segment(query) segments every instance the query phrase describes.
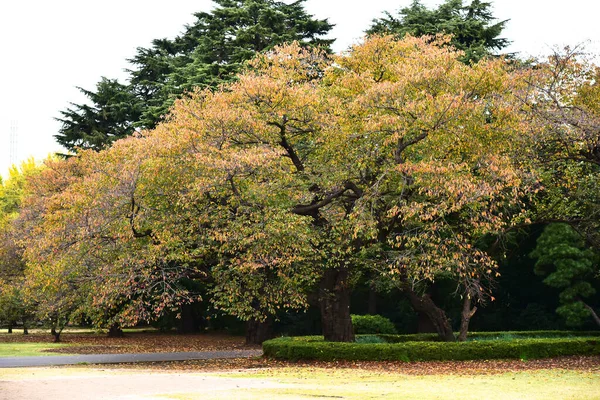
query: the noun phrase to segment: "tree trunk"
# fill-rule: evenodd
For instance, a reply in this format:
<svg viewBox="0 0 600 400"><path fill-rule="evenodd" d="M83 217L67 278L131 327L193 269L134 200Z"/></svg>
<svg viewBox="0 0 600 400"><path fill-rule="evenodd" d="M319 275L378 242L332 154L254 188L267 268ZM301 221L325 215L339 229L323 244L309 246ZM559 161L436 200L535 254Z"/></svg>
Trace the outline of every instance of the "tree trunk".
<svg viewBox="0 0 600 400"><path fill-rule="evenodd" d="M600 318L597 314L593 308L584 302L582 302L584 305L590 312L596 324L600 327Z"/></svg>
<svg viewBox="0 0 600 400"><path fill-rule="evenodd" d="M186 334L195 333L199 332L199 321L194 311L194 306L191 304L183 304L180 309L181 311L181 318L178 323L177 329L178 333L182 334Z"/></svg>
<svg viewBox="0 0 600 400"><path fill-rule="evenodd" d="M114 323L116 324L111 325L108 331L107 337L116 338L124 337L124 334L120 326L121 325Z"/></svg>
<svg viewBox="0 0 600 400"><path fill-rule="evenodd" d="M350 313L350 299L349 272L347 268L338 268L336 269L327 269L322 277L319 288L319 301L320 305L323 335L326 341L341 342L354 342L354 335Z"/></svg>
<svg viewBox="0 0 600 400"><path fill-rule="evenodd" d="M24 335L28 335L29 334L28 329L28 327L26 321L24 321L23 324L23 333Z"/></svg>
<svg viewBox="0 0 600 400"><path fill-rule="evenodd" d="M60 336L62 331L62 329L57 331L55 329L52 334L53 334L54 338L54 343L58 343L62 340L60 340Z"/></svg>
<svg viewBox="0 0 600 400"><path fill-rule="evenodd" d="M11 322L9 322L8 327L8 334L12 334L13 332L13 323Z"/></svg>
<svg viewBox="0 0 600 400"><path fill-rule="evenodd" d="M411 288L407 287L403 290L408 296L410 302L415 311L425 314L430 320L434 326L436 331L441 339L444 341L449 342L456 341L449 321L444 311L435 305L435 304L428 294L421 296L415 293Z"/></svg>
<svg viewBox="0 0 600 400"><path fill-rule="evenodd" d="M51 335L56 336L56 330L55 326L52 326L51 329Z"/></svg>
<svg viewBox="0 0 600 400"><path fill-rule="evenodd" d="M417 312L417 333L437 333L436 327L432 323L430 318L425 314L421 312Z"/></svg>
<svg viewBox="0 0 600 400"><path fill-rule="evenodd" d="M470 320L476 312L477 308L476 306L472 308L471 307L472 300L470 296L465 295L463 302L463 309L461 315L461 321L460 330L458 338L458 341L463 342L467 339L468 328Z"/></svg>
<svg viewBox="0 0 600 400"><path fill-rule="evenodd" d="M246 345L260 345L265 341L273 337L272 332L272 322L271 318L267 318L267 321L262 322L255 320L250 320L246 322Z"/></svg>

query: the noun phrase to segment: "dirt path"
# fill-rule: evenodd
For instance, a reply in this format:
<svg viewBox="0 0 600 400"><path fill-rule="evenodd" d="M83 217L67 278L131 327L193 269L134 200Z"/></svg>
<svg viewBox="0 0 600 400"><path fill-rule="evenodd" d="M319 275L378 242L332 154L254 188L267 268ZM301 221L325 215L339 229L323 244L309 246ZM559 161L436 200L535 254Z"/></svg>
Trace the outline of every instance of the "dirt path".
<svg viewBox="0 0 600 400"><path fill-rule="evenodd" d="M146 400L172 398L171 396L194 394L201 398L203 394L216 394L221 391L252 389L266 389L294 387L262 379L217 377L207 374L183 373L169 373L149 371L132 371L115 370L108 372L101 370L83 370L79 372L67 372L64 376L59 375L61 370L39 368L26 370L24 375L5 378L0 378L0 400L13 400L17 399L38 400L58 399L81 400L105 400L109 399L136 400Z"/></svg>

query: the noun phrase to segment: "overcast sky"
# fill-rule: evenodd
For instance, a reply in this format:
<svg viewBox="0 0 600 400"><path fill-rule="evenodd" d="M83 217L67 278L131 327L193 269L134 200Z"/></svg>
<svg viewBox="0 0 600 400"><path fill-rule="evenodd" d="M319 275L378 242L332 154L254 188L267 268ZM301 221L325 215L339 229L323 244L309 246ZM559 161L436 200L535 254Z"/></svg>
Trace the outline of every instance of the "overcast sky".
<svg viewBox="0 0 600 400"><path fill-rule="evenodd" d="M52 137L58 132L59 124L53 119L72 102L82 102L86 99L77 90L76 85L92 90L101 76L123 80L127 76L122 70L128 67L126 59L134 55L136 47L148 47L154 38L172 38L182 32L184 25L194 22L193 12L210 10L214 4L209 0L107 0L92 2L77 0L2 0L0 6L0 117L0 175L5 175L11 163L9 138L12 129L17 135L16 162L32 156L42 160L47 154L61 150ZM524 56L547 54L553 46L575 45L590 40L588 48L600 54L600 25L597 20L600 9L598 0L487 0L493 3L495 16L502 20L510 19L503 35L513 42L508 51L520 52ZM336 25L330 36L337 39L333 48L337 51L343 50L361 38L373 18L381 17L383 11L395 11L410 4L412 0L306 0L306 10L318 18L327 18ZM441 0L423 0L423 4L432 7L441 4Z"/></svg>

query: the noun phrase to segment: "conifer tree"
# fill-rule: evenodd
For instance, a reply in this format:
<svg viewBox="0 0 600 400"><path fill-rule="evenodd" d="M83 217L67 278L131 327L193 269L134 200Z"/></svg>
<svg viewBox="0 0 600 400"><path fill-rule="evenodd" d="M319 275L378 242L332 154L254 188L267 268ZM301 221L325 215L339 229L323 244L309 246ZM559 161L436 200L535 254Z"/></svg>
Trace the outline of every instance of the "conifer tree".
<svg viewBox="0 0 600 400"><path fill-rule="evenodd" d="M447 0L436 9L428 9L418 0L414 0L410 6L401 9L396 17L387 11L383 18L375 19L367 34L374 34L392 33L401 36L408 34L415 36L433 35L443 33L452 35L451 45L456 48L466 53L461 59L465 62L475 62L488 55L505 48L510 43L506 38L498 38L506 24L507 20L497 22L490 9L491 3L478 0L472 0L468 5L462 0Z"/></svg>
<svg viewBox="0 0 600 400"><path fill-rule="evenodd" d="M272 0L214 0L217 7L209 12L196 13L196 22L186 27L184 32L174 39L155 39L150 48L138 48L136 53L129 61L134 67L129 71L129 81L126 85L103 77L94 91L79 88L88 98L91 104L73 104L57 119L63 124L55 139L70 152L81 148L99 150L111 144L114 140L130 135L137 129L150 129L155 127L167 113L174 100L195 87L215 87L234 78L246 61L259 52L270 49L279 44L296 41L304 45L320 46L328 50L332 40L322 38L334 26L326 20L315 19L304 10L304 0L289 4Z"/></svg>

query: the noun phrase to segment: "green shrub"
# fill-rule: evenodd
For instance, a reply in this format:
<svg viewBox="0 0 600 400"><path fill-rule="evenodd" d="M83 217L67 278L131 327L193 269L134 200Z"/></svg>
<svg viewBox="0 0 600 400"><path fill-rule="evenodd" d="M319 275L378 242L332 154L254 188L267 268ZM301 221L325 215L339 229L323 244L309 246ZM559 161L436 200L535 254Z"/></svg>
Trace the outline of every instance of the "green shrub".
<svg viewBox="0 0 600 400"><path fill-rule="evenodd" d="M355 334L396 334L397 332L393 323L388 319L379 315L352 315L352 322Z"/></svg>
<svg viewBox="0 0 600 400"><path fill-rule="evenodd" d="M548 338L564 338L587 337L595 337L600 336L600 331L571 331L549 330L542 330L538 331L514 331L492 332L470 332L468 335L468 340L507 340L531 338L537 338L541 339Z"/></svg>
<svg viewBox="0 0 600 400"><path fill-rule="evenodd" d="M549 338L564 338L587 337L595 337L600 336L600 331L567 331L550 330L546 331L514 331L492 332L469 332L466 340L470 341L499 340L509 341L514 339ZM423 333L421 334L391 335L382 334L378 335L390 343L396 343L420 341L439 341L441 340L437 334L431 333Z"/></svg>
<svg viewBox="0 0 600 400"><path fill-rule="evenodd" d="M355 342L358 343L364 344L377 343L387 343L387 341L383 338L377 335L359 335L361 336L356 336Z"/></svg>
<svg viewBox="0 0 600 400"><path fill-rule="evenodd" d="M393 343L349 343L325 342L322 337L312 337L280 338L267 341L263 343L263 351L266 356L280 359L295 360L303 359L328 361L341 360L368 360L383 361L387 360L406 361L459 360L498 359L531 359L573 355L600 355L600 340L596 337L542 338L531 338L507 340L489 340L445 343L447 342L405 340L407 335L396 335L404 339ZM391 339L391 335L379 335L380 338Z"/></svg>

